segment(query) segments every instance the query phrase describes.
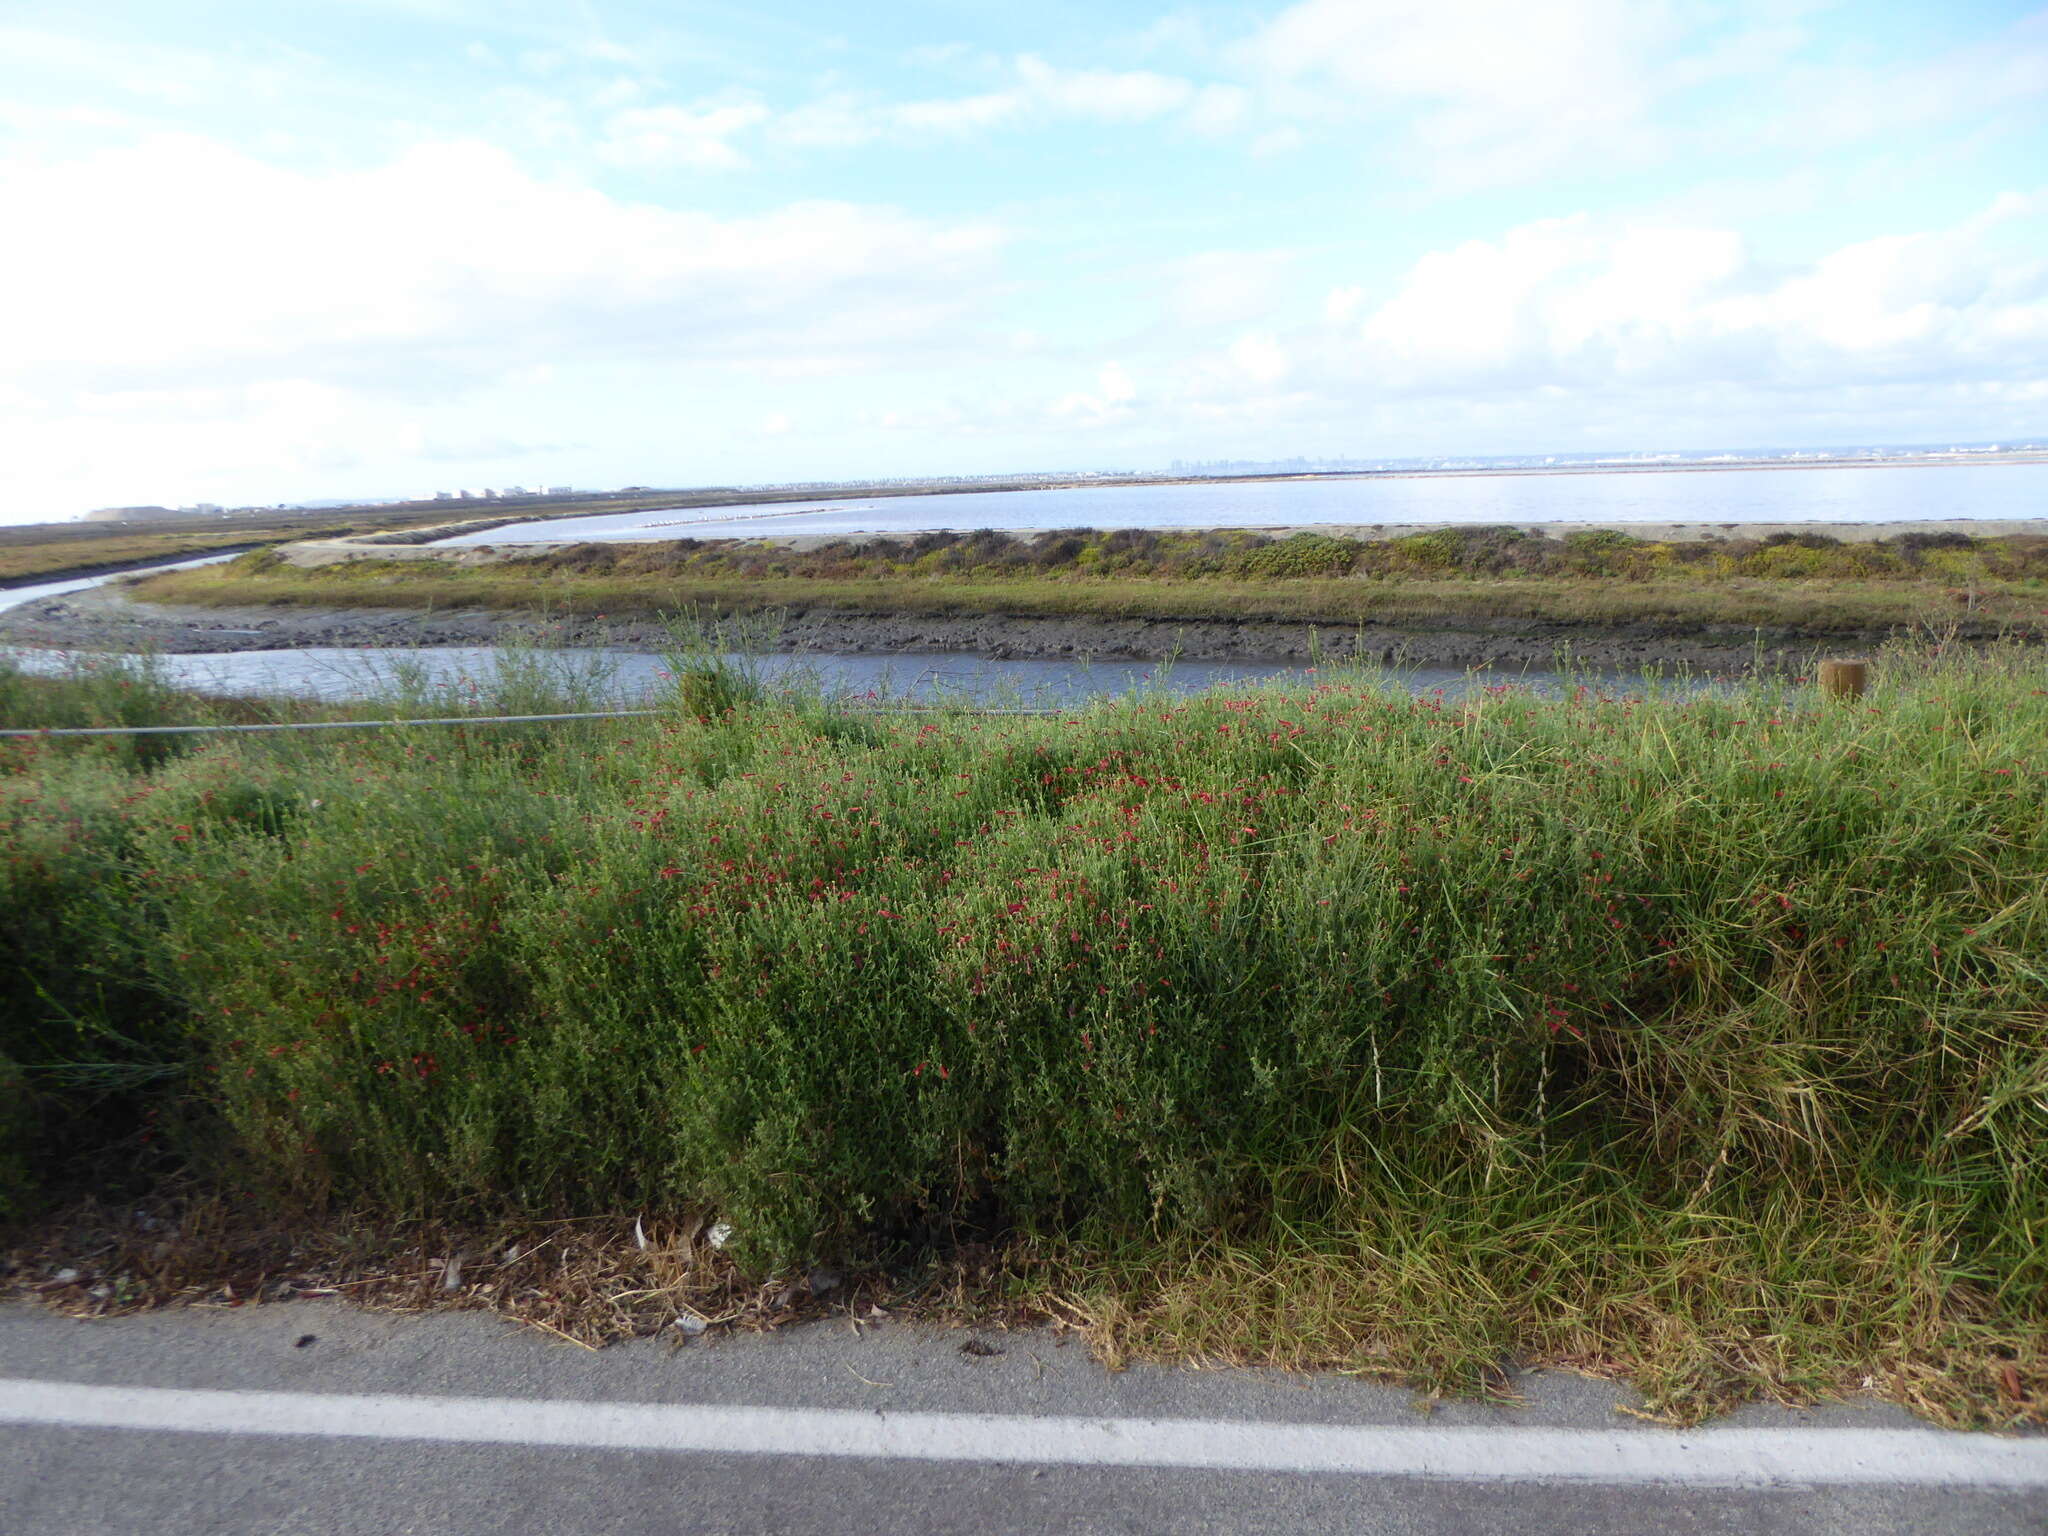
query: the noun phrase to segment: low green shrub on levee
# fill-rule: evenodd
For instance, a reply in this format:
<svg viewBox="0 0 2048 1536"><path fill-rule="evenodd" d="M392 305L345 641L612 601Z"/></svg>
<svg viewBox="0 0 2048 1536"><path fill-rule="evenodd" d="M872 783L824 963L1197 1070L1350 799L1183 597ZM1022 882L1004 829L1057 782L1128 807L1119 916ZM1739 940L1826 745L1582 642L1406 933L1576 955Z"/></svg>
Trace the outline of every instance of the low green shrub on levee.
<svg viewBox="0 0 2048 1536"><path fill-rule="evenodd" d="M1976 537L1952 531L1849 544L1818 532L1657 542L1599 529L1551 539L1511 527L1459 527L1371 540L1302 532L1280 538L1252 530L1059 529L1038 534L927 532L905 539L828 539L801 550L755 538L581 543L492 564L372 559L301 569L266 551L223 566L152 577L143 590L155 601L233 605L468 607L585 617L656 616L690 605L709 613L752 614L823 609L906 615L992 615L1446 627L1499 619L1596 626L1641 623L1696 629L1853 637L1950 630L2041 638L2048 609L2048 536Z"/></svg>
<svg viewBox="0 0 2048 1536"><path fill-rule="evenodd" d="M715 1206L763 1266L868 1254L967 1212L1008 1225L1148 1345L1472 1378L1506 1350L1635 1362L1668 1401L1751 1382L1826 1383L1845 1370L1918 1370L1954 1399L1997 1413L2000 1360L2040 1365L2048 1305L2048 705L2038 650L1884 660L1866 701L1824 706L1805 692L1546 700L1513 689L1417 698L1366 683L1121 701L1058 719L840 715L761 702L553 735L445 731L202 747L147 773L81 765L53 746L18 756L0 786L0 850L52 937L17 952L5 1052L77 957L148 948L123 979L181 1022L193 1087L243 1177L281 1192L403 1210L580 1212Z"/></svg>
<svg viewBox="0 0 2048 1536"><path fill-rule="evenodd" d="M800 550L748 538L590 543L562 547L514 563L530 575L636 576L795 576L823 580L902 576L998 578L1048 574L1203 579L1291 580L1324 577L1388 578L1428 574L1488 577L1651 579L1678 571L1693 583L1740 579L1938 581L2041 581L2048 578L2048 540L2036 535L1977 537L1953 531L1850 543L1816 532L1666 541L1640 538L1614 530L1588 530L1553 539L1507 526L1463 526L1370 540L1305 531L1279 537L1253 530L1064 529L1036 535L931 531L907 540L827 539ZM341 569L353 578L378 582L391 572L373 564ZM274 555L242 559L245 572L281 569Z"/></svg>

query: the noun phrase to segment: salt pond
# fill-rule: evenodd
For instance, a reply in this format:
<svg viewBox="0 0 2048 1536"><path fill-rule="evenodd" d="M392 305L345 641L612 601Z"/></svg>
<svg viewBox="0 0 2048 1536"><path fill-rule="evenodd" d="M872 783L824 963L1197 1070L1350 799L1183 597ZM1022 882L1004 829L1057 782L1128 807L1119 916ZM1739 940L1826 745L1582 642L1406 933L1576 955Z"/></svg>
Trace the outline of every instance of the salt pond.
<svg viewBox="0 0 2048 1536"><path fill-rule="evenodd" d="M1010 530L1336 525L1617 523L1729 525L1814 522L1881 523L1952 519L2007 521L2048 516L2048 461L1987 464L1789 469L1384 476L1339 479L1097 486L650 511L511 524L449 539L447 545L633 540L992 528Z"/></svg>

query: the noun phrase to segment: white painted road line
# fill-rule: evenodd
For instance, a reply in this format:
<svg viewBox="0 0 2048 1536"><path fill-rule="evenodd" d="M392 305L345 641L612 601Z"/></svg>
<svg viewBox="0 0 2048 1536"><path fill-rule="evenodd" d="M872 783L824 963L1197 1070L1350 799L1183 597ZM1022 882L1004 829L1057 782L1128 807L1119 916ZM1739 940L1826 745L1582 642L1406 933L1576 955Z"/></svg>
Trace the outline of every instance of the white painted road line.
<svg viewBox="0 0 2048 1536"><path fill-rule="evenodd" d="M2048 1440L1917 1430L1711 1428L1695 1431L1340 1426L1265 1422L1047 1417L384 1395L332 1395L106 1386L0 1377L0 1423L62 1427L696 1453L1393 1476L1466 1481L1727 1487L1843 1486L1965 1486L1984 1489L2048 1488Z"/></svg>

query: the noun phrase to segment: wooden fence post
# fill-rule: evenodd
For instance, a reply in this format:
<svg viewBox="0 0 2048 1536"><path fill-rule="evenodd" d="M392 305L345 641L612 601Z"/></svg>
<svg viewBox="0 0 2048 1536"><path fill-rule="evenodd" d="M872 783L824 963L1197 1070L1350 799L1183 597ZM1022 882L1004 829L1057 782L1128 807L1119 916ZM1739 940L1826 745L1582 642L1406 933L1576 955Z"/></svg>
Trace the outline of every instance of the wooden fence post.
<svg viewBox="0 0 2048 1536"><path fill-rule="evenodd" d="M1818 679L1823 696L1833 698L1860 698L1865 692L1869 664L1862 659L1828 659L1819 662Z"/></svg>

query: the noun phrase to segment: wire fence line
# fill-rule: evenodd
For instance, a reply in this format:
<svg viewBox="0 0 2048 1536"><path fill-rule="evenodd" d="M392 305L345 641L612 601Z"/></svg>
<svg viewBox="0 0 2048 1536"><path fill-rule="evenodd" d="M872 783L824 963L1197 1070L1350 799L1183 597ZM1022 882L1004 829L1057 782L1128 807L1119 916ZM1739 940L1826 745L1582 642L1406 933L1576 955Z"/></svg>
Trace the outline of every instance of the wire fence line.
<svg viewBox="0 0 2048 1536"><path fill-rule="evenodd" d="M0 737L62 737L173 734L229 734L308 730L368 729L413 726L471 724L503 724L654 716L664 712L655 710L633 710L509 716L475 716L337 721L54 728L0 728Z"/></svg>
<svg viewBox="0 0 2048 1536"><path fill-rule="evenodd" d="M335 721L51 728L0 728L0 738L46 738L186 734L234 734L321 730L374 729L420 726L514 724L657 717L672 713L664 710L641 709L528 715L473 716ZM982 716L1048 716L1065 712L1051 709L961 709L927 706L902 706L895 713L943 713Z"/></svg>

